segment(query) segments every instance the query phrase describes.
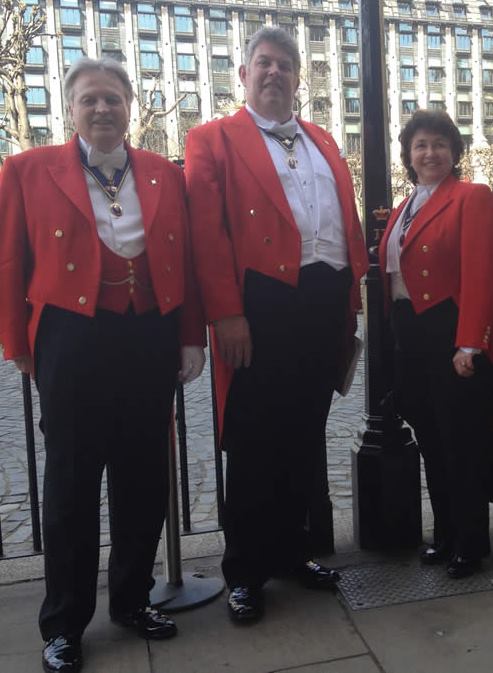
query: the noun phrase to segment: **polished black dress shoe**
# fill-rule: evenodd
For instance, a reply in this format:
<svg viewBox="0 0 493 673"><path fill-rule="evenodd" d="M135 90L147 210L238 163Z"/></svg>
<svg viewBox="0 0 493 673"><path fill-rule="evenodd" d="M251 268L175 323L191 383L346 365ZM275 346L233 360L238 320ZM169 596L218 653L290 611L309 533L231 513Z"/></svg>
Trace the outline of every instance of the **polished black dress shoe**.
<svg viewBox="0 0 493 673"><path fill-rule="evenodd" d="M457 579L468 577L481 570L482 564L481 559L477 559L467 558L459 555L455 555L447 567L447 574L450 578Z"/></svg>
<svg viewBox="0 0 493 673"><path fill-rule="evenodd" d="M327 590L335 587L341 576L337 571L321 565L311 560L310 560L295 568L293 574L305 588Z"/></svg>
<svg viewBox="0 0 493 673"><path fill-rule="evenodd" d="M127 613L112 613L111 616L112 621L122 626L135 628L138 635L145 639L160 640L170 638L176 635L177 629L175 622L171 619L159 608L146 607Z"/></svg>
<svg viewBox="0 0 493 673"><path fill-rule="evenodd" d="M448 547L431 545L425 549L420 553L420 560L422 564L427 565L436 565L444 563L450 561L453 555L451 551Z"/></svg>
<svg viewBox="0 0 493 673"><path fill-rule="evenodd" d="M243 624L257 621L264 615L264 605L262 589L245 586L237 586L230 589L228 600L228 609L230 617L234 622Z"/></svg>
<svg viewBox="0 0 493 673"><path fill-rule="evenodd" d="M46 643L42 655L42 663L44 671L48 672L69 673L75 673L81 670L82 664L82 655L81 651L80 638L61 635L50 639Z"/></svg>

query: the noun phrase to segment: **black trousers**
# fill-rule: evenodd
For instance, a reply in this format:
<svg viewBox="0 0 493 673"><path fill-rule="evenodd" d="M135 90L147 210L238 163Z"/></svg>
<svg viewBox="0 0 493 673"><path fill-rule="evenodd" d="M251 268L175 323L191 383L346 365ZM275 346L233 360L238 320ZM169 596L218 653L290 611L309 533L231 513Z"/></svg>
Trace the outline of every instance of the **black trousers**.
<svg viewBox="0 0 493 673"><path fill-rule="evenodd" d="M310 557L305 526L309 496L325 453L325 426L336 381L340 374L340 359L347 327L351 273L349 269L337 272L322 262L301 269L299 285L296 289L274 279L248 270L245 280L245 313L250 325L253 344L253 359L250 367L236 370L226 404L223 440L227 455L225 530L226 547L222 567L228 585L260 586L272 575L292 568Z"/></svg>
<svg viewBox="0 0 493 673"><path fill-rule="evenodd" d="M111 540L112 545L109 566L110 611L115 613L137 609L148 604L148 593L153 584L152 569L165 514L168 494L168 429L178 367L178 312L162 317L156 310L140 316L99 311L93 319L48 305L43 312L36 341L36 380L39 391L46 455L43 512L46 594L39 616L40 629L44 640L59 634L81 635L95 610L99 553L100 492L103 469L107 469Z"/></svg>
<svg viewBox="0 0 493 673"><path fill-rule="evenodd" d="M493 444L492 421L493 397L493 367L483 354L474 357L475 373L471 378L462 378L456 374L452 361L456 349L454 345L457 322L457 306L449 299L417 316L409 300L402 300L393 303L392 320L396 339L395 386L397 411L413 428L424 462L428 488L434 516L435 544L448 546L455 554L478 559L490 552L488 489L490 458Z"/></svg>

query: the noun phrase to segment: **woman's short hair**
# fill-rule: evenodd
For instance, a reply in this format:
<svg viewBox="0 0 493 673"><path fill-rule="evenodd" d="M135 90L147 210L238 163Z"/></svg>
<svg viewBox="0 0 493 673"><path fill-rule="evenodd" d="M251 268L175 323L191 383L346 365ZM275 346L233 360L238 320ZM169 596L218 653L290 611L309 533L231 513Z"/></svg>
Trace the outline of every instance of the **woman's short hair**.
<svg viewBox="0 0 493 673"><path fill-rule="evenodd" d="M274 44L286 53L291 59L293 63L295 74L299 76L301 65L299 50L296 42L286 30L278 27L264 27L255 33L247 45L245 57L245 65L249 66L254 53L259 44L266 42Z"/></svg>
<svg viewBox="0 0 493 673"><path fill-rule="evenodd" d="M106 57L99 59L92 59L88 57L82 57L71 65L66 74L64 80L64 92L66 104L72 104L74 95L74 85L77 78L83 73L88 72L102 71L114 75L120 79L125 89L126 99L129 104L132 102L134 95L133 88L127 72L119 62L113 59Z"/></svg>
<svg viewBox="0 0 493 673"><path fill-rule="evenodd" d="M434 111L423 109L419 109L413 115L402 130L399 136L399 140L401 144L401 159L410 180L415 184L417 183L417 175L411 165L411 147L412 139L418 131L424 131L436 134L442 135L450 141L453 163L452 174L458 178L461 176L461 170L459 166L460 161L465 149L463 140L457 127L448 114L444 111Z"/></svg>

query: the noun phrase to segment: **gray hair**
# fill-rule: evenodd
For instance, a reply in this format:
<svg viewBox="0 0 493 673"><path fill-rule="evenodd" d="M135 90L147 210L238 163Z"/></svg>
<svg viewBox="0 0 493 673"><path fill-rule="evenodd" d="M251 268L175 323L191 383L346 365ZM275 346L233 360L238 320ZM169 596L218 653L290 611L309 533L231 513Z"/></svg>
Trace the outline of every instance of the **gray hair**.
<svg viewBox="0 0 493 673"><path fill-rule="evenodd" d="M92 59L88 57L81 57L71 65L66 74L64 80L64 92L66 104L73 103L75 81L80 75L86 72L93 72L97 71L104 72L111 74L119 78L124 87L127 102L130 104L134 96L133 88L127 72L119 62L113 59L106 57L98 59Z"/></svg>
<svg viewBox="0 0 493 673"><path fill-rule="evenodd" d="M288 32L281 28L277 27L264 27L255 33L247 45L245 57L245 65L249 66L256 48L263 42L269 42L275 45L285 52L292 60L296 75L300 75L301 63L298 45Z"/></svg>

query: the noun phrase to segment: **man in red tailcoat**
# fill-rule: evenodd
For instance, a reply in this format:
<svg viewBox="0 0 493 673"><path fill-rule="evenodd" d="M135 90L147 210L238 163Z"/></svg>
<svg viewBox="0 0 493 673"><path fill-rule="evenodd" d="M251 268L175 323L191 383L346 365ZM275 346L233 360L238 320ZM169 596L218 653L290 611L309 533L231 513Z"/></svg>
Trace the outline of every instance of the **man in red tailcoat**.
<svg viewBox="0 0 493 673"><path fill-rule="evenodd" d="M227 452L224 573L230 589L228 606L232 619L242 624L258 618L264 613L262 586L269 577L293 572L304 585L315 588L332 588L339 575L313 561L305 529L307 505L325 449L325 425L334 388L343 375L353 341L356 311L360 307L359 282L368 265L348 167L332 137L323 129L292 116L294 97L299 84L300 58L296 43L280 28L264 28L252 37L239 73L246 90L246 105L235 115L194 128L188 133L185 160L194 260L208 323L212 326L217 391L223 446Z"/></svg>
<svg viewBox="0 0 493 673"><path fill-rule="evenodd" d="M98 567L100 486L104 467L107 472L112 550L109 563L110 616L116 623L135 629L143 638L166 638L176 634L176 624L159 610L149 608L153 564L167 504L168 476L167 438L176 378L186 382L199 375L203 364L203 326L189 261L188 226L182 170L155 154L130 148L123 140L129 124L132 87L126 72L116 61L83 59L72 65L65 78L65 96L77 134L65 145L34 149L6 159L0 178L0 338L4 353L23 372L34 375L39 392L46 453L43 512L46 594L38 619L45 644L42 660L45 671L78 671L82 664L81 637L95 609Z"/></svg>

